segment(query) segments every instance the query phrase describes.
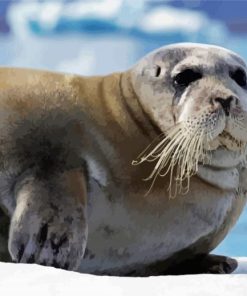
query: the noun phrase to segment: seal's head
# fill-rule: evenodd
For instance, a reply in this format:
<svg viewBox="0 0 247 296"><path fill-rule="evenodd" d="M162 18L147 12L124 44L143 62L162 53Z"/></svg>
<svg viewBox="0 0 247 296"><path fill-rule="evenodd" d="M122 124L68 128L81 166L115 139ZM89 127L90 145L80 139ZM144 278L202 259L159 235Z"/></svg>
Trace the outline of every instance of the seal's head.
<svg viewBox="0 0 247 296"><path fill-rule="evenodd" d="M229 167L238 165L246 154L247 130L247 97L246 66L243 60L235 53L221 47L210 45L183 43L163 47L146 56L132 69L131 76L134 89L144 109L163 133L164 137L160 139L158 144L141 154L139 163L146 160L153 161L158 160L150 178L160 175L163 176L173 171L176 166L176 180L181 182L184 178L188 179L193 174L197 172L200 163L218 166L222 165ZM224 161L219 160L224 156Z"/></svg>

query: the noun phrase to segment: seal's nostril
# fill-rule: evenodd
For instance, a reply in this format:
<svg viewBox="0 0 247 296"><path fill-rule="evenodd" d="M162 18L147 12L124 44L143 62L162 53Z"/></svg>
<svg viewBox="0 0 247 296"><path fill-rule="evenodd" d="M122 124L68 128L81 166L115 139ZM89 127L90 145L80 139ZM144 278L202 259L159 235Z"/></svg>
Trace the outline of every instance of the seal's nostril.
<svg viewBox="0 0 247 296"><path fill-rule="evenodd" d="M219 102L221 105L227 117L228 115L229 117L230 106L231 108L231 102L232 102L234 98L233 96L228 96L230 97L223 99L225 98L221 98L219 97L215 98L215 102Z"/></svg>

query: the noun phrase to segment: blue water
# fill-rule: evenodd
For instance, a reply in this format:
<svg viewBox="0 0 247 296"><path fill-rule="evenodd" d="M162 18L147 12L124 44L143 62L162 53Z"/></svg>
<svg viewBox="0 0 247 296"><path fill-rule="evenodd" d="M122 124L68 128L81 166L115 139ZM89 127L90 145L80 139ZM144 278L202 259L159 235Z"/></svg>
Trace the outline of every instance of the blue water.
<svg viewBox="0 0 247 296"><path fill-rule="evenodd" d="M10 32L0 36L0 65L39 68L89 75L106 73L128 69L132 65L141 57L153 49L170 43L181 42L198 42L215 44L224 46L237 52L247 61L247 35L236 36L229 32L224 23L215 19L211 19L202 11L188 8L191 4L185 9L163 6L152 5L150 0L147 8L144 0L128 1L114 1L106 0L106 6L95 5L93 1L69 1L65 3L47 4L34 0L30 3L18 1L11 4L5 4L0 13L5 21L4 27L0 27L1 32ZM215 252L233 256L247 256L247 208L237 224ZM211 9L216 16L218 12ZM165 22L170 18L170 23Z"/></svg>

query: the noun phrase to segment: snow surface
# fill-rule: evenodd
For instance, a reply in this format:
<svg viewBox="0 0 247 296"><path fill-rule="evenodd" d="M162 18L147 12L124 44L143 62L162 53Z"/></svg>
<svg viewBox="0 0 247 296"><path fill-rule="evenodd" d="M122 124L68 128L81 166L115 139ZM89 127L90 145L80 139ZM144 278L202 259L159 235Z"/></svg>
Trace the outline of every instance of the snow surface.
<svg viewBox="0 0 247 296"><path fill-rule="evenodd" d="M85 274L81 274L48 267L39 266L34 264L30 265L22 264L0 263L0 295L23 295L27 296L32 295L38 296L77 295L95 295L108 296L141 295L143 296L150 295L154 296L159 295L171 296L169 295L198 296L229 296L247 296L247 258L238 258L239 266L235 273L231 275L204 275L166 276L162 276L143 278L112 277L106 276L96 276Z"/></svg>

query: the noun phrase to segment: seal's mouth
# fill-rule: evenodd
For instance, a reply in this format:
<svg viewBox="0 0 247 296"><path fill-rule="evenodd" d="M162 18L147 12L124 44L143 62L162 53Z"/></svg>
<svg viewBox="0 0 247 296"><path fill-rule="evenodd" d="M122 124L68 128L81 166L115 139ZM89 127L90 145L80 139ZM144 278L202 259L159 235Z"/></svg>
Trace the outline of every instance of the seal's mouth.
<svg viewBox="0 0 247 296"><path fill-rule="evenodd" d="M234 137L228 132L224 130L224 131L219 134L216 138L210 141L205 141L204 145L204 149L208 151L217 150L215 149L222 148L222 147L231 151L241 151L246 146L246 142L242 141L239 140Z"/></svg>
<svg viewBox="0 0 247 296"><path fill-rule="evenodd" d="M198 172L200 166L211 166L216 168L221 166L227 168L238 165L242 158L246 156L246 142L240 141L234 138L231 134L224 130L213 139L209 140L205 130L199 127L189 131L188 128L182 124L179 124L171 129L167 134L157 140L159 141L151 144L144 150L132 164L137 165L143 162L156 162L153 170L151 173L145 180L152 180L150 188L148 192L151 190L157 177L159 176L163 177L169 174L170 182L168 187L169 195L170 197L174 197L179 193L187 193L189 189L190 178Z"/></svg>

